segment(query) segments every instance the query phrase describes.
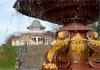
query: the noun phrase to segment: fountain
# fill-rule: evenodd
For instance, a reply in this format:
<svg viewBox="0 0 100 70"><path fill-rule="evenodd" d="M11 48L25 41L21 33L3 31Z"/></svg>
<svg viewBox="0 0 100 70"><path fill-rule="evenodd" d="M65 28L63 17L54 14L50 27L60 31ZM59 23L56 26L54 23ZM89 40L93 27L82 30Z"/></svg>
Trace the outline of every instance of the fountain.
<svg viewBox="0 0 100 70"><path fill-rule="evenodd" d="M46 53L46 60L42 67L42 70L100 70L100 40L98 40L98 33L96 32L91 28L88 25L93 23L94 22L99 19L99 14L100 6L99 8L100 1L98 0L17 0L14 6L15 9L21 13L28 16L37 18L48 21L55 23L55 24L64 25L64 26L59 29L58 28L56 39L54 42L54 46Z"/></svg>

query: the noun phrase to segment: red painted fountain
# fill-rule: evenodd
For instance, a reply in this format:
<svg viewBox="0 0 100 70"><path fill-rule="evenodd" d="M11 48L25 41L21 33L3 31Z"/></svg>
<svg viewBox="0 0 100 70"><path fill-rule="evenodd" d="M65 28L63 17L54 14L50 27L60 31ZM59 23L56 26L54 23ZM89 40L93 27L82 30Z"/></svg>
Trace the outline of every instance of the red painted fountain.
<svg viewBox="0 0 100 70"><path fill-rule="evenodd" d="M100 5L99 7L100 1L98 0L17 0L14 6L15 9L21 13L28 16L37 18L48 21L55 23L55 24L64 25L64 26L60 28L57 32L57 36L55 42L54 40L54 45L46 54L46 60L42 67L42 70L100 70L100 40L98 40L98 33L94 31L94 30L87 26L92 23L99 19Z"/></svg>

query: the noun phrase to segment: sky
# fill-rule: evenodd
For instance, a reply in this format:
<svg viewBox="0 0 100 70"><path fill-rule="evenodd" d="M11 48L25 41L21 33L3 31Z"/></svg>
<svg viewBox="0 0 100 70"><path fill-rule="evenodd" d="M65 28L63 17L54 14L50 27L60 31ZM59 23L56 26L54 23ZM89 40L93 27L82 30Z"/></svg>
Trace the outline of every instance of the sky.
<svg viewBox="0 0 100 70"><path fill-rule="evenodd" d="M34 18L29 17L21 14L16 11L13 7L14 4L16 0L0 0L0 45L4 44L6 40L9 36L20 32L24 32L28 31L27 29L27 25L28 27L34 19ZM50 22L46 22L41 20L39 21L41 22L43 26L45 26L47 31L50 31L48 30L53 31L53 29L56 29L55 26L56 25L51 23L50 25Z"/></svg>

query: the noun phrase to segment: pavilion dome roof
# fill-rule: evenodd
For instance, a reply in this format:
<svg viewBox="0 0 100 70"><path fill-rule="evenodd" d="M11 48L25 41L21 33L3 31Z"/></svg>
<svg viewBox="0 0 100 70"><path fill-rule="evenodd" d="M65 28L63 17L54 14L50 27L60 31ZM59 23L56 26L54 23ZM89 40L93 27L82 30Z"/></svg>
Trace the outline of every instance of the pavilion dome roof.
<svg viewBox="0 0 100 70"><path fill-rule="evenodd" d="M36 28L40 28L42 30L46 28L42 25L38 19L35 19L30 26L27 27L27 29L32 30Z"/></svg>

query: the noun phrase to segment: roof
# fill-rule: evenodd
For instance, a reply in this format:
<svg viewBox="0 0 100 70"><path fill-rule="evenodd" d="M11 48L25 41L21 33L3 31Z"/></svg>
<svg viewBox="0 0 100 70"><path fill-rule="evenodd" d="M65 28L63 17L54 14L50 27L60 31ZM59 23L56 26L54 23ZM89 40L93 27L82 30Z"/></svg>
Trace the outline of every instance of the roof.
<svg viewBox="0 0 100 70"><path fill-rule="evenodd" d="M99 18L99 12L100 6L99 8L100 3L99 2L100 0L17 0L14 6L15 9L19 12L23 14L28 16L37 18L48 21L58 24L62 24L65 23L65 24L75 21L73 20L78 20L78 22L83 22L81 23L87 22L87 24L89 24L95 21Z"/></svg>
<svg viewBox="0 0 100 70"><path fill-rule="evenodd" d="M18 39L22 37L28 37L26 38L31 37L44 37L48 36L49 37L53 37L50 35L54 33L50 32L47 32L37 33L27 32L29 33L22 33L17 36L13 37L10 38L17 38Z"/></svg>
<svg viewBox="0 0 100 70"><path fill-rule="evenodd" d="M26 28L32 30L35 28L40 28L42 30L46 28L43 26L42 25L38 19L35 19L29 27Z"/></svg>

